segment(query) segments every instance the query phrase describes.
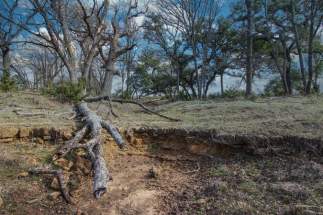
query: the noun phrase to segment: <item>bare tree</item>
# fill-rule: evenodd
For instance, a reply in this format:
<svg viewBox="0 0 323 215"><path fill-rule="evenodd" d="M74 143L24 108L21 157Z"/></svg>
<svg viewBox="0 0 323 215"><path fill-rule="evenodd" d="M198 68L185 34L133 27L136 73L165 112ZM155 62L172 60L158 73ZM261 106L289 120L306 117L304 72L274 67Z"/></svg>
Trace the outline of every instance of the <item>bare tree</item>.
<svg viewBox="0 0 323 215"><path fill-rule="evenodd" d="M57 78L60 73L62 73L62 72L64 65L60 59L54 51L49 49L40 47L35 47L31 52L29 56L29 62L25 64L30 67L30 68L33 72L34 78L34 85L36 89L43 88L47 88L51 86L54 82L55 78Z"/></svg>
<svg viewBox="0 0 323 215"><path fill-rule="evenodd" d="M254 34L253 27L254 27L253 20L253 0L245 0L245 4L247 9L247 53L246 72L246 96L250 96L252 93L252 86L253 72L254 74L253 67L253 32Z"/></svg>
<svg viewBox="0 0 323 215"><path fill-rule="evenodd" d="M106 42L103 46L99 47L100 51L100 55L103 60L104 64L105 72L103 84L101 93L111 96L113 76L119 73L116 68L116 63L118 59L136 46L135 42L130 44L126 42L122 44L122 39L134 37L136 32L138 31L138 27L135 21L135 18L140 16L145 13L145 9L141 10L138 6L138 0L129 0L124 2L118 3L113 5L113 14L112 18L110 22L111 29L107 29L106 34Z"/></svg>
<svg viewBox="0 0 323 215"><path fill-rule="evenodd" d="M28 27L29 22L35 14L33 11L26 8L22 8L24 2L21 0L7 1L9 0L4 0L0 2L1 13L0 14L0 46L2 57L2 69L4 73L8 73L12 65L11 60L11 55L10 57L11 50L14 44L18 42L17 39L23 30L23 29ZM17 25L9 20L16 20Z"/></svg>
<svg viewBox="0 0 323 215"><path fill-rule="evenodd" d="M33 8L39 15L37 19L33 21L33 26L39 29L39 32L35 32L25 28L29 33L39 38L39 41L28 41L30 43L54 50L61 59L68 72L70 81L75 83L80 75L85 79L88 77L90 66L94 57L98 52L98 47L103 37L102 36L106 27L105 20L110 2L107 0L101 1L93 0L92 4L80 0L76 1L61 1L55 0L51 1L47 0L29 0L29 1ZM9 18L6 18L14 24L18 26L23 27L18 23ZM79 43L82 49L80 54L77 46ZM82 47L86 45L86 49Z"/></svg>
<svg viewBox="0 0 323 215"><path fill-rule="evenodd" d="M185 40L191 51L194 68L192 76L196 85L196 89L192 89L194 97L195 91L196 91L196 97L200 99L203 95L203 88L205 88L208 65L211 61L212 57L212 47L209 46L210 36L215 30L218 9L221 2L220 1L200 0L195 1L187 0L183 0L179 1L175 0L163 0L158 3L159 7L158 8L160 12L158 14L162 20L165 26L169 26L177 30L181 33L181 37Z"/></svg>

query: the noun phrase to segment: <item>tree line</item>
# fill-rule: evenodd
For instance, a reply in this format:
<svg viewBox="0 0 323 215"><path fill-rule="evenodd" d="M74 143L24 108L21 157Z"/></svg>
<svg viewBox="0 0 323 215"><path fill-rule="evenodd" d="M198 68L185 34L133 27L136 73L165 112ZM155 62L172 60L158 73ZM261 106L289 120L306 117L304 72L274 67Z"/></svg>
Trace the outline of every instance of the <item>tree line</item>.
<svg viewBox="0 0 323 215"><path fill-rule="evenodd" d="M323 28L322 24L323 10L323 1L317 0L235 0L228 4L220 0L167 0L153 1L123 0L118 1L100 0L2 0L0 4L0 21L1 79L0 86L4 91L15 87L37 89L55 89L65 85L68 90L82 88L87 94L111 96L114 91L117 96L125 98L138 98L143 96L160 95L175 99L203 99L210 96L215 80L219 80L220 94L225 94L225 77L238 77L245 85L244 95L248 97L255 93L253 87L256 81L266 77L272 79L265 85L265 92L271 95L309 94L319 92L319 79L322 72ZM113 77L119 77L121 84L116 83ZM229 7L228 11L224 12L225 7Z"/></svg>

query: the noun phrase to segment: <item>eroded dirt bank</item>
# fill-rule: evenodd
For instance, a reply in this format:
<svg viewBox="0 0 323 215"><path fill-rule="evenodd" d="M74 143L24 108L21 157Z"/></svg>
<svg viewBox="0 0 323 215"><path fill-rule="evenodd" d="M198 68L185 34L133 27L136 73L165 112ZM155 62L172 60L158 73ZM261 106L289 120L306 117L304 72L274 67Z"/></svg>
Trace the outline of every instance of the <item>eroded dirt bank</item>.
<svg viewBox="0 0 323 215"><path fill-rule="evenodd" d="M306 139L298 137L282 136L271 137L243 135L236 136L218 133L214 131L189 131L182 129L162 129L142 128L123 131L129 147L121 152L107 135L104 147L105 155L112 177L107 194L101 200L95 200L90 192L92 183L85 154L79 151L71 155L67 164L68 185L72 196L76 201L76 205L67 205L57 193L51 177L25 175L30 167L46 165L51 162L51 155L63 140L69 138L72 130L37 128L38 134L34 128L21 136L21 129L17 129L13 134L9 142L0 144L0 180L2 205L0 209L0 214L139 214L318 214L322 213L323 197L323 174L322 143L321 139Z"/></svg>

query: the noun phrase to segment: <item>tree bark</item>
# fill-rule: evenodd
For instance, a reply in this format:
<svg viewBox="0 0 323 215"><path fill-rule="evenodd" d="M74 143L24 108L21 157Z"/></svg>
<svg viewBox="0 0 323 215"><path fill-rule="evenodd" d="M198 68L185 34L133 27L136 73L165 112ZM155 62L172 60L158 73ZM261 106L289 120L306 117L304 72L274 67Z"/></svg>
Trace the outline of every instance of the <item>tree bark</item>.
<svg viewBox="0 0 323 215"><path fill-rule="evenodd" d="M10 54L10 49L9 47L5 47L3 48L2 49L2 57L3 71L3 75L5 72L9 73L11 63Z"/></svg>
<svg viewBox="0 0 323 215"><path fill-rule="evenodd" d="M224 94L224 84L223 80L224 82L223 77L224 75L221 71L220 78L220 82L221 92L221 96L225 95Z"/></svg>
<svg viewBox="0 0 323 215"><path fill-rule="evenodd" d="M61 157L66 155L67 153L76 148L85 148L87 151L89 156L92 163L94 173L93 194L96 198L100 198L107 190L107 184L109 180L109 172L107 168L106 163L104 159L102 149L101 132L102 128L106 129L111 135L114 139L119 147L122 148L124 145L124 141L119 133L116 128L104 121L95 113L90 110L85 102L82 102L76 106L76 110L79 116L83 118L85 122L84 127L80 131L76 133L75 137L69 141L63 146L58 150L57 155ZM90 140L85 144L78 143L85 137L88 131L89 133Z"/></svg>
<svg viewBox="0 0 323 215"><path fill-rule="evenodd" d="M252 87L253 67L253 19L252 15L253 16L252 12L253 8L252 0L245 0L245 3L247 7L247 58L246 77L246 91L245 93L246 97L250 96L252 93Z"/></svg>
<svg viewBox="0 0 323 215"><path fill-rule="evenodd" d="M112 93L113 77L115 73L115 68L114 63L115 62L111 61L106 65L105 72L103 86L101 91L101 95L109 95L107 96L111 97Z"/></svg>
<svg viewBox="0 0 323 215"><path fill-rule="evenodd" d="M313 78L313 48L314 30L314 26L315 12L314 14L315 6L315 0L311 0L310 24L309 34L308 49L308 78L305 92L307 95L311 93L311 90Z"/></svg>
<svg viewBox="0 0 323 215"><path fill-rule="evenodd" d="M301 75L302 81L304 93L306 92L306 82L305 69L303 55L301 44L298 31L297 26L294 19L295 19L295 4L293 0L291 0L291 20L295 37L295 41L298 54L299 58L299 60Z"/></svg>

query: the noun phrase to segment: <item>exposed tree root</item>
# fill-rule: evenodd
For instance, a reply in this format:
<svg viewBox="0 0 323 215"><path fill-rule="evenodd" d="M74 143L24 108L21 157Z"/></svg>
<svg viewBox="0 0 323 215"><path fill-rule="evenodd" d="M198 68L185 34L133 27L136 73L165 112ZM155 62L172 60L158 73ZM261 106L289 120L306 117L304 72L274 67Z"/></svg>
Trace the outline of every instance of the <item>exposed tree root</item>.
<svg viewBox="0 0 323 215"><path fill-rule="evenodd" d="M89 102L95 102L103 100L106 100L110 102L127 103L129 103L134 104L139 106L147 112L158 116L169 120L171 121L175 121L176 122L181 121L180 119L169 117L152 110L151 110L142 104L138 102L131 100L116 99L112 99L108 96L99 96L97 97L85 98L84 101Z"/></svg>
<svg viewBox="0 0 323 215"><path fill-rule="evenodd" d="M91 160L94 173L94 178L93 193L96 198L101 197L105 193L107 189L107 185L109 178L109 173L104 159L102 154L101 137L100 138L102 128L107 130L112 136L119 147L123 148L124 144L123 140L121 136L115 127L108 123L102 120L98 115L93 112L88 108L86 103L82 102L76 106L76 110L79 115L84 118L85 123L83 128L78 132L76 134L72 140L67 141L65 145L58 151L58 156L63 156L72 150L76 148L83 148L87 150L90 160ZM84 144L80 144L80 141L84 138L87 133L89 133L90 140Z"/></svg>
<svg viewBox="0 0 323 215"><path fill-rule="evenodd" d="M71 198L67 189L66 184L64 180L63 170L58 170L40 169L32 169L28 171L30 172L28 173L33 174L42 174L53 175L57 178L60 188L61 193L64 199L67 203L74 203Z"/></svg>
<svg viewBox="0 0 323 215"><path fill-rule="evenodd" d="M85 102L76 105L76 111L77 115L83 119L84 125L75 135L72 139L66 142L56 153L53 158L54 160L66 155L74 149L79 148L84 148L87 152L89 159L91 160L93 173L94 173L93 186L93 194L96 198L100 198L107 190L107 184L110 178L108 169L105 162L102 151L102 147L101 132L102 128L106 130L110 133L119 147L122 148L124 147L124 142L120 134L116 128L110 124L104 121L95 113L90 110ZM72 201L65 185L62 171L58 170L37 169L35 170L31 170L31 173L38 174L49 174L54 175L58 179L61 189L62 194L67 203L72 203ZM84 138L88 138L87 142L82 144L81 142Z"/></svg>

